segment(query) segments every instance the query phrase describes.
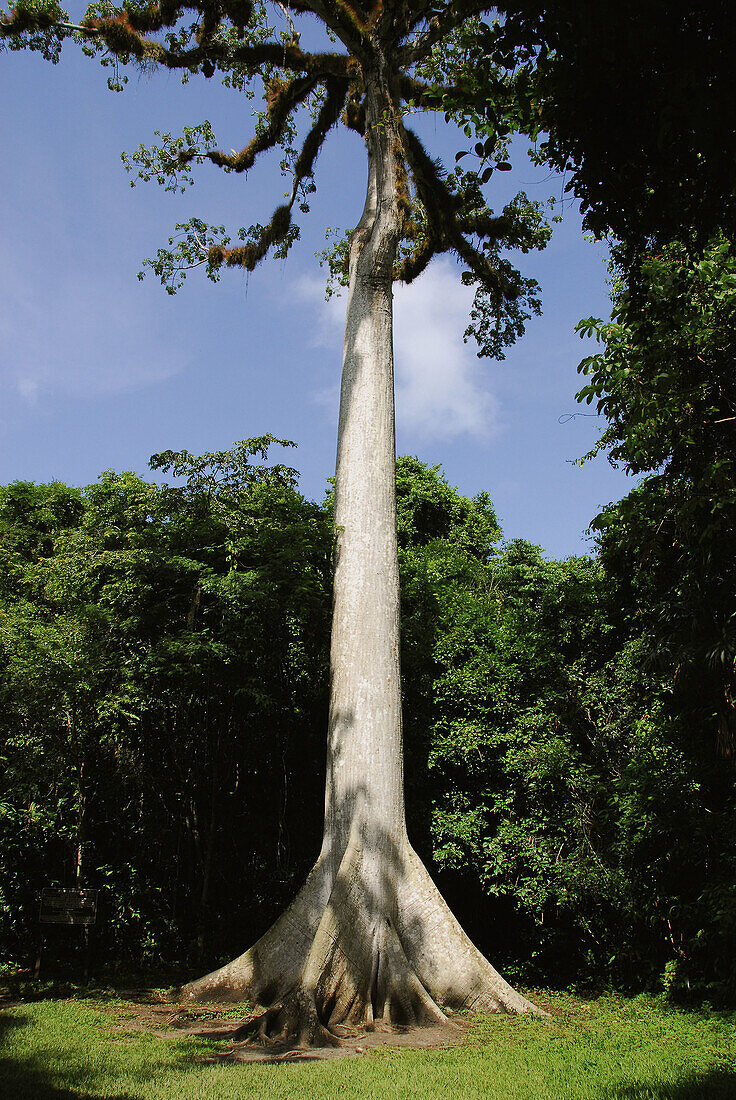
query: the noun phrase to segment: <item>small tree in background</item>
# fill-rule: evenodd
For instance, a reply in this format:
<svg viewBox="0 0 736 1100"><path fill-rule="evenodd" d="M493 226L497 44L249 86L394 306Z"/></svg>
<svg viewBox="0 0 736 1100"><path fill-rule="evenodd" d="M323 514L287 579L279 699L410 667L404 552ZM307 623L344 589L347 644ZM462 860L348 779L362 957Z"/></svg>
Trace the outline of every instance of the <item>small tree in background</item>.
<svg viewBox="0 0 736 1100"><path fill-rule="evenodd" d="M524 1012L533 1007L498 975L461 929L408 841L404 808L393 390L392 283L416 279L435 255L451 251L464 263L463 281L477 288L468 334L478 337L481 354L499 356L539 308L534 281L523 279L502 253L509 248L543 248L550 233L537 206L521 194L497 216L487 205L481 189L497 169L506 170L505 140L516 124L513 80L493 69L497 108L475 148L482 172L446 171L430 157L406 118L414 110L444 111L447 121L471 110L479 95L474 56L493 47L496 32L482 17L484 3L413 0L295 0L285 10L290 31L278 35L269 24L267 7L249 0L199 0L195 3L126 1L95 3L77 25L51 0L21 1L3 18L0 29L10 48L31 47L55 61L64 38L73 37L113 69L110 86L120 89L126 64L211 77L219 70L226 85L242 90L260 79L267 103L252 138L240 152L221 152L207 123L128 157L141 176L177 190L191 182L191 166L206 160L229 173L246 173L260 155L278 146L292 181L290 195L266 224L239 230L239 244L195 218L178 228L182 235L150 263L170 292L176 291L188 267L202 265L214 280L224 266L252 270L270 252L284 256L299 233L292 216L295 206L306 212L316 158L330 129L339 122L362 137L368 158L364 212L352 233L330 258L333 270L348 287L335 491L336 560L331 651L331 685L324 834L320 854L303 888L283 915L250 950L224 967L182 988L183 997L249 999L272 1007L262 1026L268 1033L311 1043L334 1042L341 1026L444 1020L443 1007ZM293 18L314 18L338 50L305 52Z"/></svg>

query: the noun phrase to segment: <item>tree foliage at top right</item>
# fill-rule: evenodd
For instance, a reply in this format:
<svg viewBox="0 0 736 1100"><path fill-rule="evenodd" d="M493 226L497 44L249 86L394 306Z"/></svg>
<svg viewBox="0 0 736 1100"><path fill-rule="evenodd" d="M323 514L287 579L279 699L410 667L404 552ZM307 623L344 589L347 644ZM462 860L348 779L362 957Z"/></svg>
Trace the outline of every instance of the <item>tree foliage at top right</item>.
<svg viewBox="0 0 736 1100"><path fill-rule="evenodd" d="M614 235L624 246L627 259L674 239L702 247L717 229L731 234L736 224L733 171L736 160L736 131L733 124L736 99L736 16L730 0L704 0L680 7L661 0L606 0L593 4L583 0L514 0L500 5L505 21L498 43L498 52L532 74L531 108L541 140L539 157L567 175L566 189L580 200L588 228L598 236Z"/></svg>

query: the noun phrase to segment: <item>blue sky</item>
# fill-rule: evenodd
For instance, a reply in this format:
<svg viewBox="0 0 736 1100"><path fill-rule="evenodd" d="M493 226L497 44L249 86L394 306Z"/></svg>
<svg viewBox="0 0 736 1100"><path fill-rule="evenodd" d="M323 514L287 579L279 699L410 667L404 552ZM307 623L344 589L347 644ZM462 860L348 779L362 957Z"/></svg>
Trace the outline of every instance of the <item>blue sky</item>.
<svg viewBox="0 0 736 1100"><path fill-rule="evenodd" d="M175 224L194 215L232 229L268 218L286 187L274 164L256 165L245 180L201 165L195 187L176 197L152 183L131 188L119 154L152 142L154 129L173 132L209 118L222 148L240 148L251 136L253 102L198 77L183 88L175 74L132 75L124 94L110 93L101 67L68 45L56 67L33 55L5 53L0 57L1 134L0 279L0 482L21 479L89 484L103 469L131 469L146 475L149 454L167 448L201 451L226 448L236 440L269 432L300 444L287 458L302 471L302 492L319 500L334 464L341 343L341 303L323 300L324 275L313 255L325 245L325 226L349 228L361 213L365 172L363 151L357 136L333 131L317 167L318 192L310 214L302 219L302 239L286 261L268 261L250 276L227 271L216 286L194 271L177 297L168 296L152 275L138 282L141 261L165 243ZM561 425L558 418L576 410L577 362L588 350L572 332L579 317L609 313L604 251L583 239L578 214L569 203L545 253L519 258L521 269L541 281L544 314L501 364L477 359L472 345L462 343L469 301L454 262L441 257L413 286L396 288L397 450L443 466L449 481L468 494L490 492L507 538L523 536L559 558L586 551L585 530L600 506L628 492L629 481L602 458L581 468L571 463L593 443L602 426L596 418L578 416ZM520 157L513 173L497 174L488 201L498 207L520 187L539 200L561 192L561 181ZM433 154L451 156L460 144L441 118L422 124L422 133Z"/></svg>

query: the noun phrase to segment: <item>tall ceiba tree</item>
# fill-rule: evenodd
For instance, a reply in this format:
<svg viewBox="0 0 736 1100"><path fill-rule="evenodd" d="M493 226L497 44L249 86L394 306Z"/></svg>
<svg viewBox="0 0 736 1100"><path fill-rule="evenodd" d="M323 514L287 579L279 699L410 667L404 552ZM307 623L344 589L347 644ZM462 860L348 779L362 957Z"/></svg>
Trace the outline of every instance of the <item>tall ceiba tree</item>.
<svg viewBox="0 0 736 1100"><path fill-rule="evenodd" d="M341 1027L445 1019L443 1008L524 1012L534 1007L506 983L464 934L408 840L404 808L395 473L392 328L392 283L416 279L437 253L454 253L464 264L463 280L477 287L470 327L484 354L500 356L538 306L535 283L516 272L502 251L543 247L550 233L539 209L522 194L494 216L481 190L496 169L506 170L504 139L513 128L513 78L498 71L496 127L475 149L480 171L446 171L430 157L406 118L415 110L445 111L448 122L479 97L472 56L495 36L482 0L297 0L279 6L290 30L277 35L260 0L127 0L94 4L77 25L51 0L21 0L4 18L0 30L11 48L35 47L54 61L64 38L72 37L113 67L112 87L121 85L120 64L223 76L224 82L241 90L260 78L267 102L251 141L239 152L220 152L207 123L131 156L141 175L177 189L189 180L192 163L208 161L230 173L245 173L261 154L278 146L292 181L290 196L265 225L240 231L239 245L195 219L183 227L179 243L159 252L152 266L173 292L188 266L204 265L213 279L224 266L252 270L271 250L283 255L299 233L291 218L295 205L306 211L316 158L329 130L340 121L363 139L367 155L367 185L363 216L331 261L348 286L335 487L336 544L324 833L320 854L300 893L278 921L244 955L180 990L184 998L252 1000L268 1007L261 1030L306 1043L335 1042ZM341 50L306 52L294 22L310 16Z"/></svg>

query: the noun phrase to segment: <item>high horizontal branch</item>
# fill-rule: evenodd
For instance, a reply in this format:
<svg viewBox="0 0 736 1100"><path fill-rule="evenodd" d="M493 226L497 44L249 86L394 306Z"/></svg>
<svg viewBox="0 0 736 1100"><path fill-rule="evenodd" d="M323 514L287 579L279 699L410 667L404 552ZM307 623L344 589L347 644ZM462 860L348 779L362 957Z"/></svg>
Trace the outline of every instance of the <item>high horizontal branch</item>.
<svg viewBox="0 0 736 1100"><path fill-rule="evenodd" d="M505 297L514 297L517 292L502 270L468 240L467 235L477 236L493 244L508 239L513 232L510 220L504 216L496 216L485 206L479 188L473 188L467 197L450 189L442 176L441 170L430 158L418 137L408 127L401 127L406 156L416 188L427 218L428 231L426 240L404 262L402 276L411 281L426 267L433 254L452 251L458 255L498 301ZM474 208L467 209L468 201Z"/></svg>
<svg viewBox="0 0 736 1100"><path fill-rule="evenodd" d="M245 171L251 168L259 154L275 146L282 136L290 115L294 108L305 101L318 84L318 77L299 77L280 87L272 83L273 92L268 104L267 123L240 152L228 154L218 150L209 150L203 151L196 148L179 153L179 164L185 164L199 157L204 157L216 165L237 173Z"/></svg>
<svg viewBox="0 0 736 1100"><path fill-rule="evenodd" d="M357 65L346 53L304 52L296 43L286 44L276 41L250 42L242 41L254 11L252 0L237 0L215 5L205 0L196 4L165 3L149 4L143 8L127 7L106 18L91 14L75 24L59 16L60 10L56 6L35 10L18 3L0 18L0 39L40 31L57 31L61 37L80 34L102 43L123 62L129 59L149 65L158 65L173 70L192 70L209 63L225 69L238 65L257 71L264 66L272 66L312 75L344 75ZM165 30L173 30L186 11L198 14L202 20L195 35L196 46L177 49L150 35ZM315 13L322 7L319 3L301 4L292 2L289 6L292 10ZM236 30L239 40L233 41L222 34L224 19Z"/></svg>
<svg viewBox="0 0 736 1100"><path fill-rule="evenodd" d="M277 42L245 43L232 43L221 37L216 37L214 30L208 38L201 38L194 47L180 51L168 48L157 39L149 38L135 29L124 12L121 16L107 19L94 18L84 22L79 29L83 32L99 37L115 56L128 55L140 62L153 63L172 70L193 69L208 62L224 69L239 65L256 71L267 65L312 75L344 75L351 69L351 59L344 53L308 53L295 44L285 45Z"/></svg>

